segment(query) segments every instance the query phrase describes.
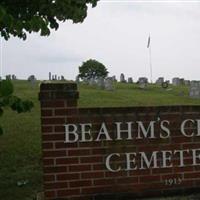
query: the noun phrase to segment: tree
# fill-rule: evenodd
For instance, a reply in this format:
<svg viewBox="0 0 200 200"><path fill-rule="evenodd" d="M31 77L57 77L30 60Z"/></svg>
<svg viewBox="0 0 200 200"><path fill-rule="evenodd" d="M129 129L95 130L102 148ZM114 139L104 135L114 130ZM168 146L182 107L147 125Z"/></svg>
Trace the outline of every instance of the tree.
<svg viewBox="0 0 200 200"><path fill-rule="evenodd" d="M40 32L40 35L44 36L48 36L50 33L50 29L54 29L57 30L59 26L59 22L63 22L70 19L75 23L83 22L83 21L87 15L88 4L91 4L94 8L99 0L0 0L0 33L7 41L10 37L10 35L16 36L25 40L27 36L27 32L29 33L36 32Z"/></svg>
<svg viewBox="0 0 200 200"><path fill-rule="evenodd" d="M9 39L11 35L21 38L25 40L27 36L27 33L40 32L40 36L48 36L50 33L50 29L55 29L56 31L59 27L59 22L63 22L70 19L75 23L82 22L87 15L88 4L91 4L94 8L99 0L0 0L0 34L5 40ZM13 95L14 89L12 82L9 80L4 80L0 82L0 116L2 116L4 107L9 107L13 110L18 112L18 113L30 111L34 104L31 101L23 100L18 97ZM0 127L0 134L4 133L0 125Z"/></svg>
<svg viewBox="0 0 200 200"><path fill-rule="evenodd" d="M95 60L90 59L90 60L87 61L82 63L82 64L79 68L79 77L83 79L85 78L88 79L94 78L95 79L101 77L105 78L108 74L108 72L105 66L101 63Z"/></svg>

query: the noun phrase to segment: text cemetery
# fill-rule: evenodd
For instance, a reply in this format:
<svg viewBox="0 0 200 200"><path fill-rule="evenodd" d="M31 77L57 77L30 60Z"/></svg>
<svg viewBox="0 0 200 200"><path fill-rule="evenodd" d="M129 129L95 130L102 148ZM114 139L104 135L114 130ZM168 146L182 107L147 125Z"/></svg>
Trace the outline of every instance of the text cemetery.
<svg viewBox="0 0 200 200"><path fill-rule="evenodd" d="M96 141L94 142L111 141L128 141L135 140L152 139L156 140L157 138L165 140L170 138L171 134L170 127L170 121L166 120L161 121L150 121L148 125L144 125L142 121L128 122L113 122L114 131L111 131L116 134L110 134L105 122L103 122L99 128L99 131L93 131L93 126L91 123L77 124L65 124L65 143L85 142L89 142ZM117 172L123 170L127 171L130 170L139 170L151 168L169 168L173 167L173 161L179 167L200 165L200 148L198 149L168 150L164 150L149 152L119 152L121 153L115 152L108 155L105 159L105 165L108 170L113 172ZM180 123L180 133L185 137L200 137L200 119L193 120L191 119L187 119ZM184 162L184 161L188 156L192 157L192 163L189 164ZM195 127L193 131L187 131L188 127L192 127L191 126ZM160 132L157 134L155 130L158 125ZM123 160L125 163L125 165L119 162Z"/></svg>

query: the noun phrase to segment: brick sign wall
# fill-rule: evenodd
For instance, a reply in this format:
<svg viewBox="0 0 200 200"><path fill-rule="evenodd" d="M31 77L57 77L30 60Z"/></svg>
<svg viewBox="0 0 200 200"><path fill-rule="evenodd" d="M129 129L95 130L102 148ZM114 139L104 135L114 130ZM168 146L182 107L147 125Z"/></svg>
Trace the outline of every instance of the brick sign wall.
<svg viewBox="0 0 200 200"><path fill-rule="evenodd" d="M41 105L42 140L45 200L67 200L128 199L134 197L140 197L170 194L199 190L200 186L200 106L177 106L155 107L137 107L115 108L77 108L78 93L76 84L71 83L61 84L41 84L40 99Z"/></svg>

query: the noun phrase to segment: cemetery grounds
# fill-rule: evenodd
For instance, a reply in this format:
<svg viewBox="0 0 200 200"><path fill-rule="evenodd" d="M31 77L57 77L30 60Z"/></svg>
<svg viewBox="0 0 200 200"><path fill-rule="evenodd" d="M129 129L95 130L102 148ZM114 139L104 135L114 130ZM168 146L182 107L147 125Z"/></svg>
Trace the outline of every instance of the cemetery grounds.
<svg viewBox="0 0 200 200"><path fill-rule="evenodd" d="M33 101L34 107L32 111L28 113L17 114L7 109L4 114L0 119L2 125L5 133L0 137L0 200L35 200L38 193L42 192L42 178L41 145L40 116L40 107L38 97L40 81L33 86L27 81L14 81L15 90L15 94L20 97ZM141 89L135 84L116 83L114 87L114 91L106 91L95 87L82 84L79 85L80 98L79 99L79 107L105 107L142 106L176 105L200 105L200 99L192 99L188 97L189 88L182 86L176 87L170 85L168 89L164 89L157 85L149 85L146 89ZM189 200L200 199L200 195L196 195L162 198L159 200Z"/></svg>

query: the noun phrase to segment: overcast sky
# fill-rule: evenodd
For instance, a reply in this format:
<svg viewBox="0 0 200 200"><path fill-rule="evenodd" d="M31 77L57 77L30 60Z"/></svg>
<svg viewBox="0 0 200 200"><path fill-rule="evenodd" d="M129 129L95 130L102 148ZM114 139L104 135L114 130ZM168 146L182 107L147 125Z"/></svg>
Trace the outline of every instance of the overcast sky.
<svg viewBox="0 0 200 200"><path fill-rule="evenodd" d="M103 63L108 69L110 76L116 75L119 80L120 73L124 73L126 78L131 77L136 81L141 76L150 77L149 56L147 46L147 39L150 32L151 38L153 81L162 76L170 80L174 77L182 77L186 79L196 80L200 80L200 2L196 1L154 1L150 3L146 1L107 0L103 1L101 0L96 7L88 10L88 16L82 24L73 24L69 21L61 24L59 30L51 33L50 37L41 37L37 34L28 35L28 39L26 41L16 38L12 38L8 41L2 41L2 68L3 75L10 74L16 74L18 78L26 79L29 75L34 74L37 79L48 79L48 72L59 75L64 75L66 79L73 80L78 73L78 68L82 62L90 58L95 59Z"/></svg>

